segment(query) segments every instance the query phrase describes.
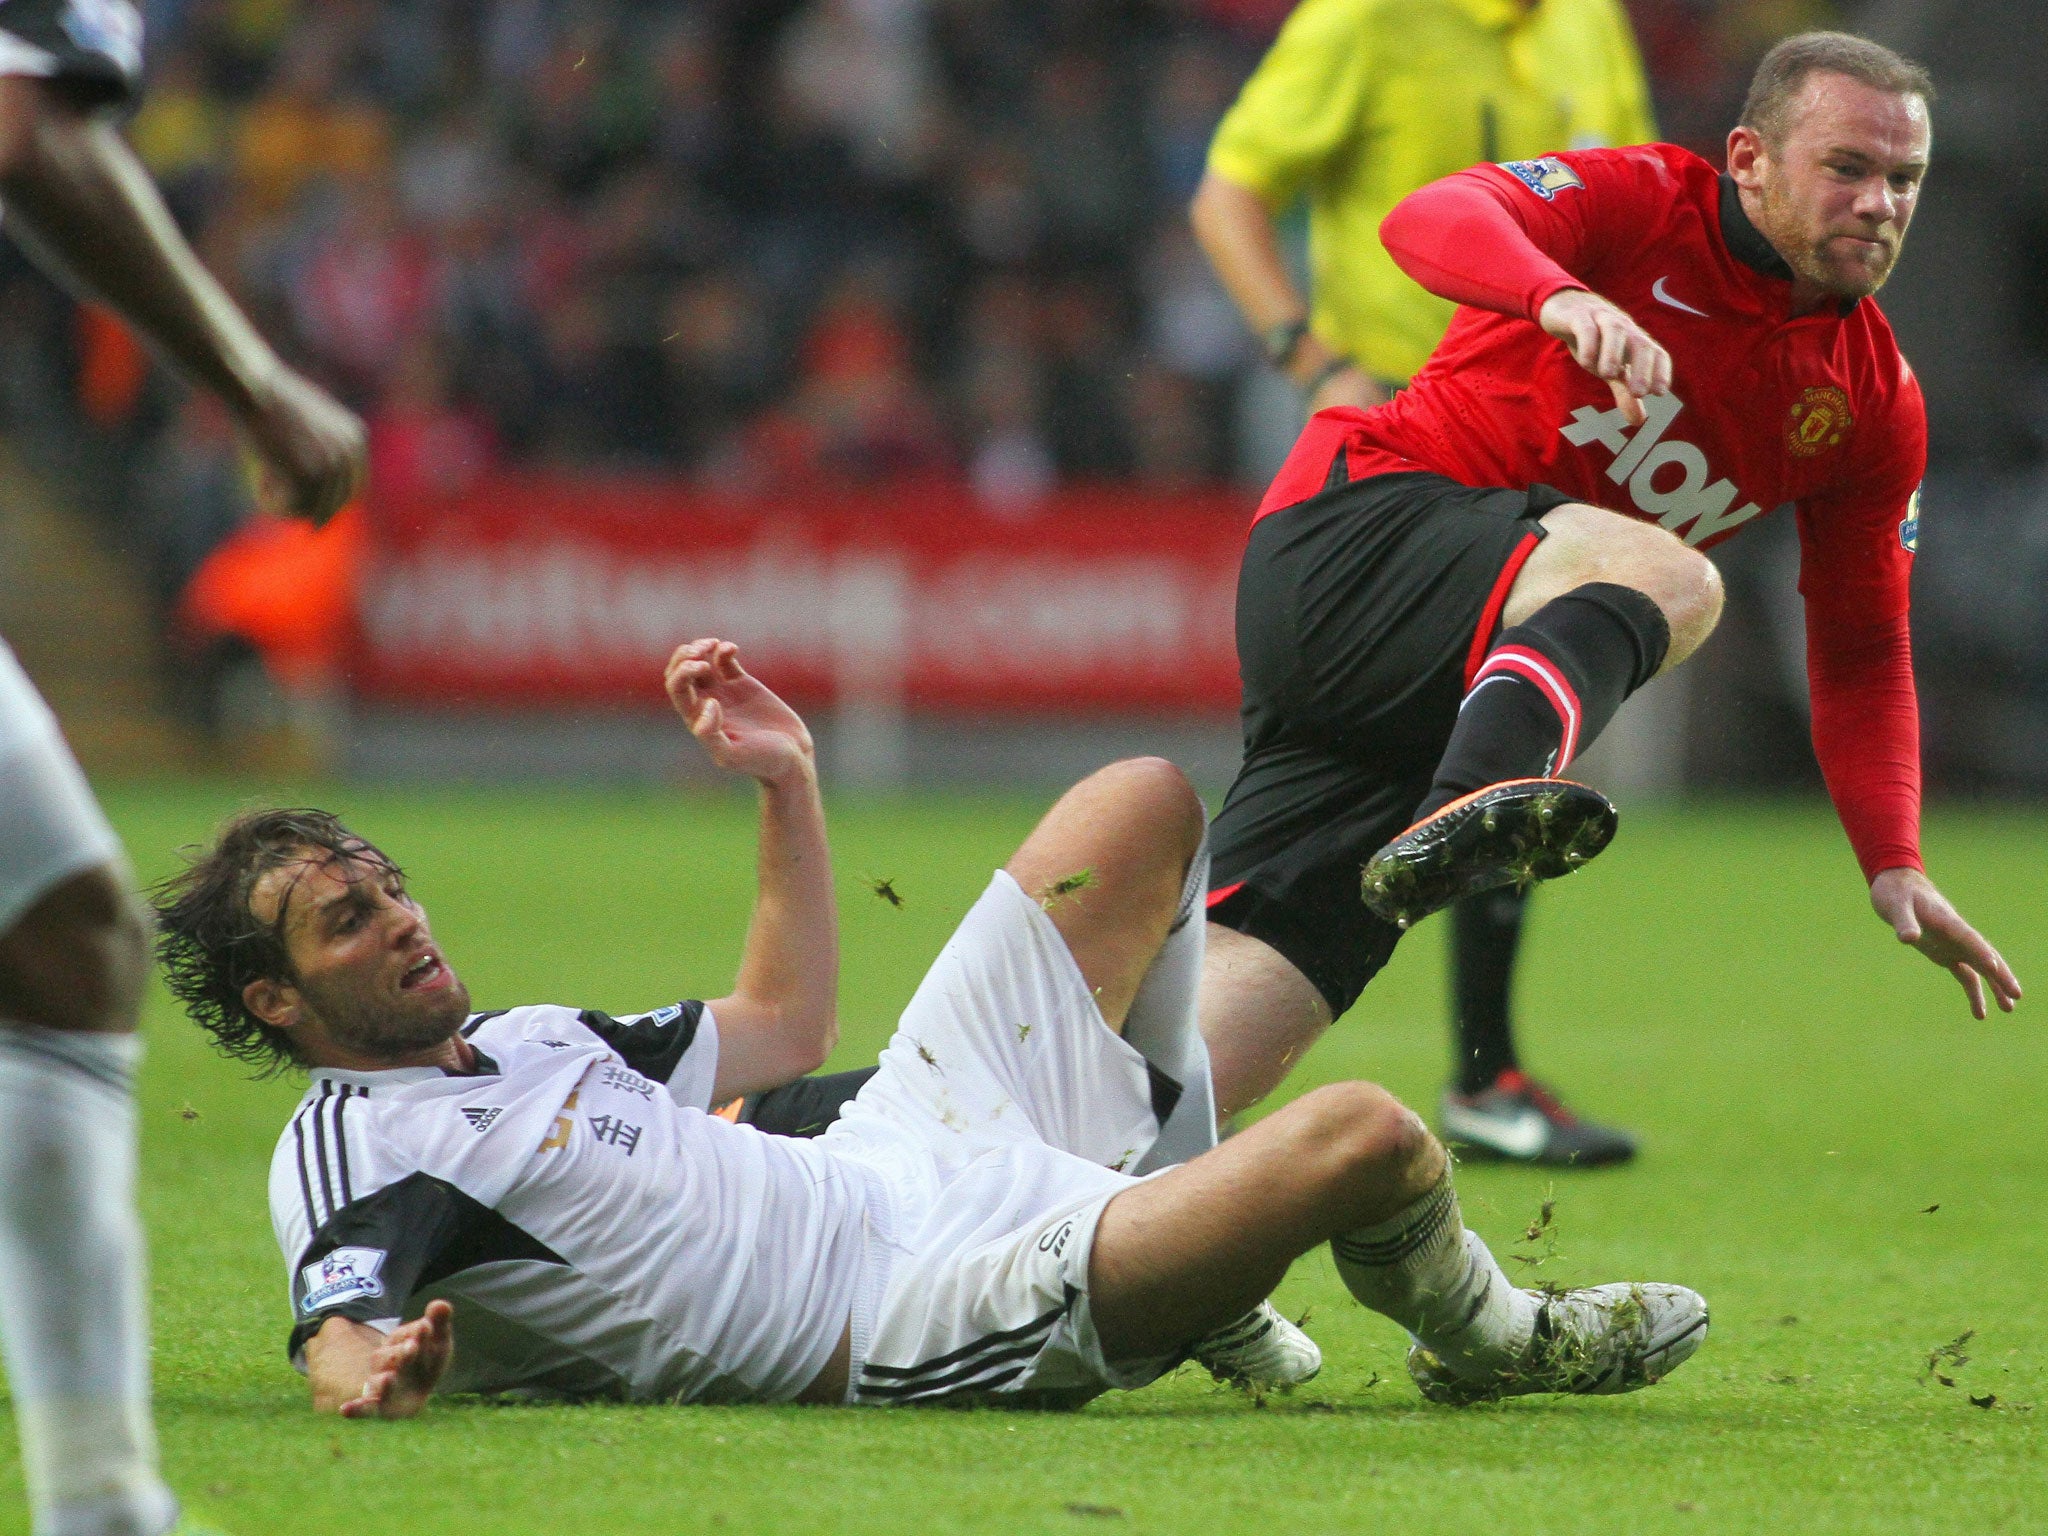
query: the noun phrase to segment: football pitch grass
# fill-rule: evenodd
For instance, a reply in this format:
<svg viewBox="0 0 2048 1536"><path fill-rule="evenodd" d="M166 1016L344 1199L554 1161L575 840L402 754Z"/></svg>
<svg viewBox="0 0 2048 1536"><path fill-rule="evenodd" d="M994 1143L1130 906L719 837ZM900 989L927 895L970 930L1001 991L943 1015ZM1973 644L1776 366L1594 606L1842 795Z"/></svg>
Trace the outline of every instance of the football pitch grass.
<svg viewBox="0 0 2048 1536"><path fill-rule="evenodd" d="M1708 1295L1714 1330L1702 1351L1665 1385L1622 1399L1534 1399L1464 1412L1423 1405L1405 1377L1401 1332L1349 1301L1324 1250L1299 1262L1277 1298L1323 1345L1325 1372L1301 1392L1256 1404L1188 1368L1143 1393L1110 1396L1079 1413L436 1404L410 1424L315 1419L284 1356L284 1278L265 1212L266 1163L299 1083L250 1083L154 992L142 1089L144 1202L152 1243L157 1398L169 1476L199 1515L231 1536L322 1530L446 1533L835 1532L1235 1532L2012 1531L2048 1529L2048 1307L2039 1278L2048 1267L2048 932L2041 892L2048 813L1937 811L1926 837L1935 876L2040 993L2013 1016L1973 1022L1951 980L1895 944L1869 913L1845 846L1824 807L1731 805L1627 813L1615 848L1534 905L1520 1001L1526 1056L1586 1109L1639 1131L1646 1152L1628 1169L1558 1174L1469 1163L1459 1175L1467 1218L1529 1280L1675 1279ZM625 1011L728 986L752 889L752 805L744 796L344 788L292 792L338 809L402 860L479 1008L551 1000ZM834 804L835 859L844 915L841 1067L869 1060L947 932L1044 803L1009 797ZM1282 1098L1333 1078L1371 1077L1433 1111L1444 1060L1441 924L1427 924L1289 1082ZM110 789L107 803L147 879L254 790L200 784ZM10 1418L0 1468L0 1531L24 1528ZM870 889L884 877L904 899L899 910Z"/></svg>

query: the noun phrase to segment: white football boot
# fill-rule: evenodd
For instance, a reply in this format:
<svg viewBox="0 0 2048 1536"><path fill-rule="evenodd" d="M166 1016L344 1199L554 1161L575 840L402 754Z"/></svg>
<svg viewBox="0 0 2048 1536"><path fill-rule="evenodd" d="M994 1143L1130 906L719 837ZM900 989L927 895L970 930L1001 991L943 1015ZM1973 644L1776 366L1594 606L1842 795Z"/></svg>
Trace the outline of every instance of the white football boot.
<svg viewBox="0 0 2048 1536"><path fill-rule="evenodd" d="M1709 1312L1703 1296L1675 1284L1622 1282L1570 1290L1551 1296L1530 1292L1540 1307L1529 1355L1520 1365L1479 1378L1461 1376L1419 1341L1406 1357L1410 1375L1425 1398L1438 1404L1463 1405L1534 1393L1608 1395L1630 1392L1654 1384L1672 1372L1698 1349L1708 1332Z"/></svg>
<svg viewBox="0 0 2048 1536"><path fill-rule="evenodd" d="M1238 1322L1207 1336L1192 1347L1189 1356L1221 1382L1259 1391L1294 1388L1316 1377L1322 1364L1321 1350L1309 1336L1265 1301Z"/></svg>

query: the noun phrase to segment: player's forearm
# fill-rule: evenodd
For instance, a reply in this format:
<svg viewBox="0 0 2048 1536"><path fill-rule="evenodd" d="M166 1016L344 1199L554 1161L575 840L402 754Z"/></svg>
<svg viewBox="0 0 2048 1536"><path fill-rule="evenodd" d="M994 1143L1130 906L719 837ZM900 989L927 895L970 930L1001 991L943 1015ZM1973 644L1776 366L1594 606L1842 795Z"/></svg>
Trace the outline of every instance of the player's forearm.
<svg viewBox="0 0 2048 1536"><path fill-rule="evenodd" d="M721 1071L720 1094L753 1092L788 1081L821 1065L837 1041L836 997L839 962L837 914L824 812L814 766L808 759L783 778L763 784L761 794L757 895L733 999L761 1019L760 1037L745 1054L745 1069L753 1081L727 1083Z"/></svg>
<svg viewBox="0 0 2048 1536"><path fill-rule="evenodd" d="M1463 172L1425 185L1398 203L1382 222L1379 235L1390 256L1403 271L1430 292L1453 302L1533 320L1548 297L1564 289L1587 287L1537 244L1524 224L1484 176Z"/></svg>
<svg viewBox="0 0 2048 1536"><path fill-rule="evenodd" d="M108 122L80 113L46 90L31 126L0 177L10 230L75 289L109 303L155 343L176 367L245 416L256 407L279 363L272 350L194 254L132 150Z"/></svg>
<svg viewBox="0 0 2048 1536"><path fill-rule="evenodd" d="M1888 868L1919 868L1920 761L1917 700L1912 670L1909 626L1906 617L1851 629L1810 614L1808 658L1814 750L1837 811L1867 881Z"/></svg>
<svg viewBox="0 0 2048 1536"><path fill-rule="evenodd" d="M1191 225L1218 278L1253 333L1263 339L1277 327L1305 318L1309 306L1290 275L1268 208L1256 193L1212 172L1206 174L1190 206ZM1314 333L1303 333L1284 369L1299 385L1321 375L1339 354Z"/></svg>
<svg viewBox="0 0 2048 1536"><path fill-rule="evenodd" d="M1253 331L1259 333L1306 314L1306 303L1287 270L1268 208L1255 193L1212 172L1206 173L1190 206L1190 220L1197 240L1207 255L1221 283Z"/></svg>

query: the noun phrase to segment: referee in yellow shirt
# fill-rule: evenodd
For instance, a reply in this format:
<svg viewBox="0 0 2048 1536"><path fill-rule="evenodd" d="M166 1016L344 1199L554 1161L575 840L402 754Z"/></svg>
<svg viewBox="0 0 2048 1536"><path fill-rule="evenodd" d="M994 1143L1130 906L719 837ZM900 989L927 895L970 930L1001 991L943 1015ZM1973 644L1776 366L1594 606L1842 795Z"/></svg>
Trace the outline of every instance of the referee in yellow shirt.
<svg viewBox="0 0 2048 1536"><path fill-rule="evenodd" d="M1301 387L1310 409L1377 404L1421 367L1447 328L1455 306L1424 291L1396 268L1378 239L1378 223L1408 192L1478 162L1533 158L1560 149L1646 142L1655 136L1643 71L1620 0L1302 0L1219 127L1191 213L1196 236L1272 363ZM1580 1120L1520 1068L1513 1042L1509 1003L1525 898L1510 888L1472 897L1453 909L1454 1078L1441 1105L1445 1138L1468 1149L1523 1161L1575 1167L1626 1161L1636 1148L1627 1133ZM1274 221L1299 199L1307 201L1312 305L1299 293L1282 252Z"/></svg>

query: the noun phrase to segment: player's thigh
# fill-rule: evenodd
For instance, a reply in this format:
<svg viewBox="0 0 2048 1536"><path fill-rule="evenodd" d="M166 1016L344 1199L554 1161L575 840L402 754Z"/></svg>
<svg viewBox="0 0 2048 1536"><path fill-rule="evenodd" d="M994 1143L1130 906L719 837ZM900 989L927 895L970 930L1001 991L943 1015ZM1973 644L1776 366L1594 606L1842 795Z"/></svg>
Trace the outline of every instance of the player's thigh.
<svg viewBox="0 0 2048 1536"><path fill-rule="evenodd" d="M1282 744L1310 746L1344 756L1396 756L1422 750L1433 759L1451 729L1480 630L1491 626L1511 568L1542 537L1532 511L1554 503L1554 494L1466 487L1432 473L1379 475L1342 486L1259 520L1248 539L1238 589L1237 628L1247 752Z"/></svg>
<svg viewBox="0 0 2048 1536"><path fill-rule="evenodd" d="M1645 593L1659 606L1672 630L1672 647L1666 666L1683 659L1712 629L1722 609L1722 588L1718 570L1709 559L1660 526L1592 506L1571 502L1548 511L1541 520L1546 535L1518 572L1503 610L1503 622L1508 626L1522 622L1551 600L1587 583L1603 582L1627 586Z"/></svg>
<svg viewBox="0 0 2048 1536"><path fill-rule="evenodd" d="M133 1027L147 971L147 930L121 864L102 864L66 877L38 898L0 939L0 1019L58 1029L93 1031L124 1031Z"/></svg>
<svg viewBox="0 0 2048 1536"><path fill-rule="evenodd" d="M1212 863L1209 920L1259 940L1290 963L1323 997L1331 1019L1342 1015L1392 954L1401 933L1365 908L1359 886L1361 867L1374 852L1409 825L1430 781L1437 749L1382 758L1344 758L1308 747L1280 746L1250 752L1211 829Z"/></svg>
<svg viewBox="0 0 2048 1536"><path fill-rule="evenodd" d="M1205 813L1200 799L1180 769L1160 758L1119 761L1091 775L1061 797L1004 867L1022 889L1038 901L1064 939L1106 1022L1119 1028L1139 985L1164 939L1179 903L1189 866L1201 842Z"/></svg>
<svg viewBox="0 0 2048 1536"><path fill-rule="evenodd" d="M146 964L145 930L127 882L120 846L61 736L49 711L5 646L0 643L0 1018L61 1028L129 1028Z"/></svg>
<svg viewBox="0 0 2048 1536"><path fill-rule="evenodd" d="M828 1134L859 1138L877 1118L919 1140L942 1170L955 1170L985 1152L1024 1143L1047 1145L1103 1166L1131 1166L1157 1138L1160 1119L1145 1058L1107 1025L1064 938L1044 908L1005 871L999 871L928 970L880 1058L879 1069Z"/></svg>

